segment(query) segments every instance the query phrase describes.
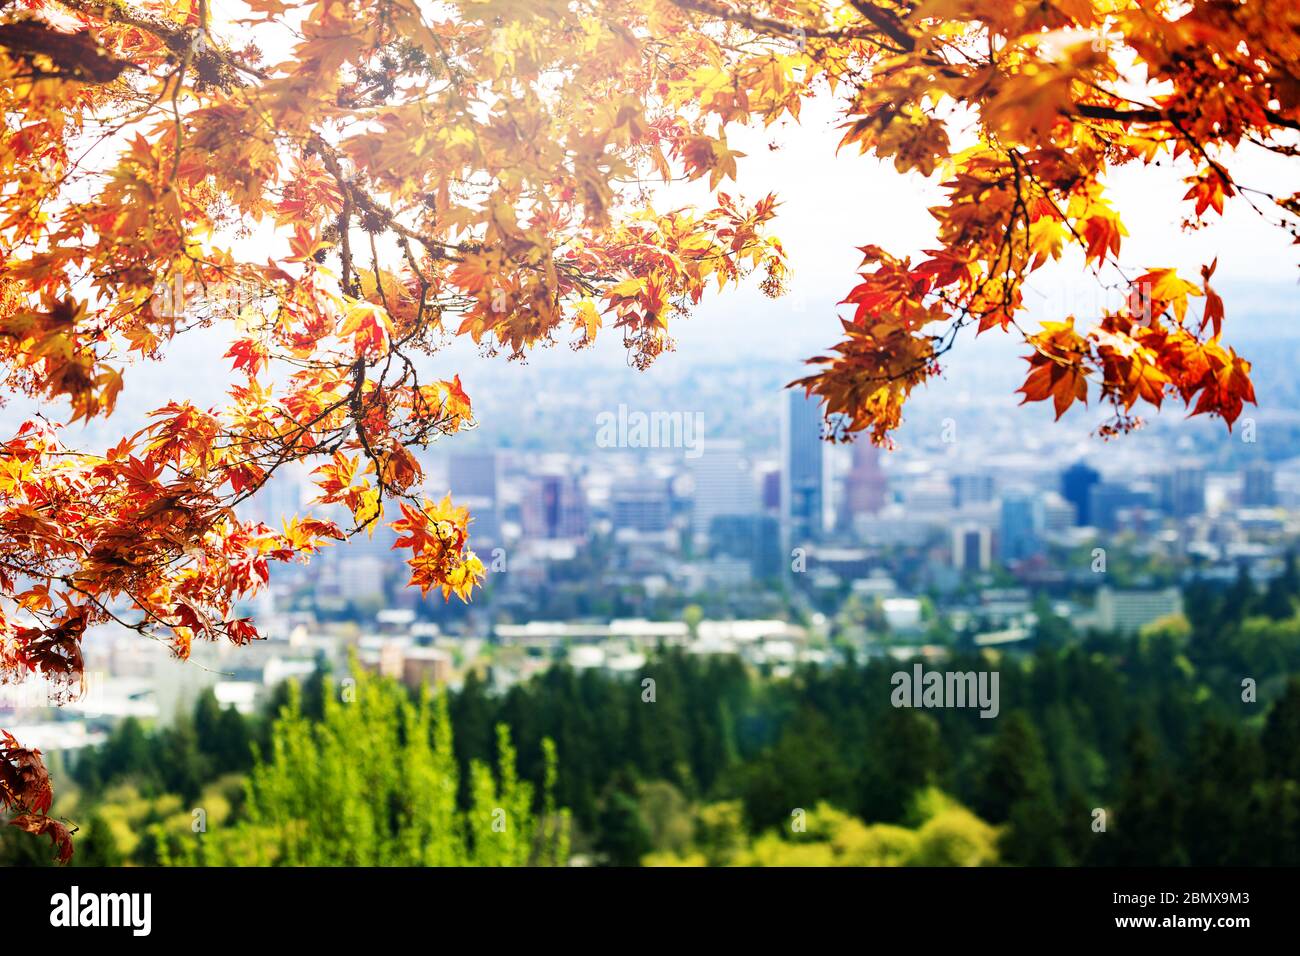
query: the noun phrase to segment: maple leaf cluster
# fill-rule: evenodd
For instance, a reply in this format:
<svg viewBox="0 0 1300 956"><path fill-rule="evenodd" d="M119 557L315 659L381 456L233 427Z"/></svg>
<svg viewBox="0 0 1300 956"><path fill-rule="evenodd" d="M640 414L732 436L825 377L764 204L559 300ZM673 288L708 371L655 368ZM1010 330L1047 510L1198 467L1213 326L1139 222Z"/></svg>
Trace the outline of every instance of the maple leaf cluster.
<svg viewBox="0 0 1300 956"><path fill-rule="evenodd" d="M1120 259L1126 228L1103 186L1108 172L1129 163L1188 165L1187 190L1190 229L1223 212L1225 200L1243 192L1226 165L1234 149L1247 145L1295 157L1300 120L1300 3L1054 1L1022 6L972 0L932 0L920 3L848 3L875 27L857 48L872 70L827 54L822 60L849 89L842 144L892 161L901 173L941 174L945 200L932 209L938 242L919 263L869 249L862 274L842 304L856 307L833 353L809 360L821 369L795 383L824 399L829 414L841 416L839 435L867 431L874 442L887 445L909 391L939 372L939 360L966 326L1016 333L1030 347L1024 401L1052 401L1057 416L1095 394L1113 413L1097 430L1105 437L1137 427L1136 402L1159 408L1166 397L1180 398L1193 413L1218 416L1231 426L1254 396L1249 363L1221 340L1224 303L1208 284L1215 264L1204 265L1199 285L1166 268L1130 269ZM1026 323L1024 292L1031 275L1071 249L1096 280L1129 289L1126 306L1114 314L1057 317L1036 328ZM1294 198L1251 189L1265 201L1253 210L1297 236ZM830 4L800 8L824 31L831 21ZM808 41L807 55L817 58L822 44L840 45L840 35ZM1204 298L1201 316L1188 315L1188 296ZM948 137L959 126L969 142L956 147Z"/></svg>
<svg viewBox="0 0 1300 956"><path fill-rule="evenodd" d="M34 835L49 837L59 862L66 863L73 856L72 832L65 824L49 815L53 799L53 791L39 751L22 747L8 732L0 731L0 809L14 813L9 823Z"/></svg>
<svg viewBox="0 0 1300 956"><path fill-rule="evenodd" d="M1025 400L1052 400L1059 414L1094 391L1116 409L1115 431L1134 421L1131 409L1173 396L1231 423L1252 398L1248 363L1220 341L1224 304L1211 288L1163 269L1143 269L1128 306L1106 316L1061 316L1039 330L1022 328L1025 280L1075 247L1088 270L1119 269L1125 227L1103 188L1106 172L1125 163L1179 162L1188 166L1185 202L1195 222L1248 195L1225 163L1227 151L1247 142L1293 156L1300 122L1300 4L1193 0L1050 0L1025 6L990 0L453 0L248 0L224 20L201 0L12 0L0 13L0 293L0 382L78 422L109 417L135 363L164 358L173 339L203 326L225 329L232 380L226 401L212 409L174 400L110 449L78 448L49 414L0 444L0 676L42 675L73 693L81 677L81 640L87 628L110 620L165 639L184 657L196 639L247 642L258 632L235 608L267 582L270 562L306 560L322 548L388 522L408 556L413 587L467 599L485 571L469 547L469 514L426 488L416 450L475 424L460 377L430 375L430 356L458 336L509 359L566 339L576 349L617 334L639 368L673 347L671 328L706 295L757 275L762 292L778 296L788 283L785 249L769 231L779 207L774 195L745 200L732 185L745 158L727 136L738 125L799 118L805 99L829 95L844 114L842 146L891 161L900 172L943 177L934 247L917 261L868 244L840 341L799 384L821 397L843 433L888 442L912 389L928 381L964 326L1020 334L1030 350ZM282 469L307 464L320 494L310 510L274 528L242 520L240 507ZM22 827L56 835L35 753L7 742L4 796ZM696 180L710 197L702 208L656 208L654 184ZM1276 196L1267 212L1293 224L1300 198Z"/></svg>

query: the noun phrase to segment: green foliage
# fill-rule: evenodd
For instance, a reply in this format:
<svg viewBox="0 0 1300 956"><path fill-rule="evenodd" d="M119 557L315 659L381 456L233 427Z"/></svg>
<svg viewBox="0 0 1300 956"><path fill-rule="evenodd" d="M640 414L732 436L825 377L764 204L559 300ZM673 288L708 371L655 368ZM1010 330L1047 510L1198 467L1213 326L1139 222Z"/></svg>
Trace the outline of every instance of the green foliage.
<svg viewBox="0 0 1300 956"><path fill-rule="evenodd" d="M678 852L661 851L647 855L644 861L647 866L723 865L744 867L883 866L984 866L997 864L997 830L939 791L927 790L914 803L917 824L912 828L887 823L867 824L823 801L808 811L797 811L783 827L769 829L751 841L744 839L743 831L732 830L719 847L717 829L719 820L736 821L737 804L720 804L701 808L696 819L700 843Z"/></svg>
<svg viewBox="0 0 1300 956"><path fill-rule="evenodd" d="M75 865L86 867L114 867L122 865L123 859L112 828L102 815L96 814L90 818L84 837L79 841L76 855L72 858Z"/></svg>
<svg viewBox="0 0 1300 956"><path fill-rule="evenodd" d="M327 685L321 721L313 722L302 713L298 692L292 691L273 728L271 752L257 762L247 780L244 818L232 825L168 840L164 862L203 865L447 866L472 865L507 866L563 862L563 826L534 816L532 784L517 779L515 753L507 727L498 726L496 771L475 760L469 767L470 806L462 811L457 802L460 781L446 696L425 691L414 702L400 686L355 670L355 701L341 703Z"/></svg>

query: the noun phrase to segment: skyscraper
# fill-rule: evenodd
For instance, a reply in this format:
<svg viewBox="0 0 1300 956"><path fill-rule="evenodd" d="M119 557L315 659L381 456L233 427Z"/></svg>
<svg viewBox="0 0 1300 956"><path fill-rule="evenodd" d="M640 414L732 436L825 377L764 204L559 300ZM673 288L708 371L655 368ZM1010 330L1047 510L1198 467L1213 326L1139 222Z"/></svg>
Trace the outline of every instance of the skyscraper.
<svg viewBox="0 0 1300 956"><path fill-rule="evenodd" d="M1241 505L1245 507L1271 507L1277 504L1275 481L1275 472L1272 466L1265 462L1253 462L1244 469Z"/></svg>
<svg viewBox="0 0 1300 956"><path fill-rule="evenodd" d="M726 556L749 561L754 578L762 580L778 578L783 567L779 524L776 519L767 515L753 514L749 515L719 515L713 519L710 529L710 553L715 556Z"/></svg>
<svg viewBox="0 0 1300 956"><path fill-rule="evenodd" d="M788 543L814 541L821 537L823 529L824 485L825 477L822 429L824 419L821 400L798 390L789 390L782 425L782 524Z"/></svg>
<svg viewBox="0 0 1300 956"><path fill-rule="evenodd" d="M1127 514L1130 518L1133 511L1149 509L1154 506L1155 494L1149 486L1141 483L1130 485L1103 481L1095 484L1089 489L1088 506L1091 526L1109 531L1118 529Z"/></svg>
<svg viewBox="0 0 1300 956"><path fill-rule="evenodd" d="M1159 485L1162 505L1167 512L1177 518L1184 518L1202 514L1205 510L1206 471L1196 464L1182 464L1160 477Z"/></svg>
<svg viewBox="0 0 1300 956"><path fill-rule="evenodd" d="M748 515L758 512L758 497L754 477L739 440L710 440L700 457L690 460L690 468L694 483L694 503L692 530L695 536L708 536L714 518L720 515Z"/></svg>
<svg viewBox="0 0 1300 956"><path fill-rule="evenodd" d="M952 563L957 570L976 571L984 571L990 569L992 553L992 536L989 528L972 525L966 525L953 528Z"/></svg>
<svg viewBox="0 0 1300 956"><path fill-rule="evenodd" d="M521 516L524 534L530 538L564 539L585 537L587 529L587 516L585 496L577 479L569 474L546 474L534 476L529 480L526 494L521 504Z"/></svg>
<svg viewBox="0 0 1300 956"><path fill-rule="evenodd" d="M495 451L454 452L449 456L448 473L450 490L454 498L467 497L487 498L495 501L498 496L498 457Z"/></svg>
<svg viewBox="0 0 1300 956"><path fill-rule="evenodd" d="M987 503L995 499L995 482L992 474L979 471L963 471L954 475L951 480L955 507L962 508Z"/></svg>
<svg viewBox="0 0 1300 956"><path fill-rule="evenodd" d="M498 484L499 468L498 454L494 451L454 452L448 460L448 485L455 503L469 508L474 518L469 532L479 548L485 543L498 543L501 537Z"/></svg>
<svg viewBox="0 0 1300 956"><path fill-rule="evenodd" d="M761 511L779 517L781 509L782 470L779 465L770 465L758 474L758 482Z"/></svg>
<svg viewBox="0 0 1300 956"><path fill-rule="evenodd" d="M888 483L880 464L880 449L861 437L852 445L852 462L850 470L845 478L844 496L838 522L841 528L852 529L855 518L860 515L872 515L877 513L885 506Z"/></svg>
<svg viewBox="0 0 1300 956"><path fill-rule="evenodd" d="M1048 491L1036 496L1034 504L1035 530L1048 536L1061 533L1077 524L1077 511L1073 504L1056 492Z"/></svg>
<svg viewBox="0 0 1300 956"><path fill-rule="evenodd" d="M1033 496L1027 492L1010 491L1002 499L999 550L1001 560L1005 563L1020 561L1040 552L1040 546L1035 523L1035 504Z"/></svg>
<svg viewBox="0 0 1300 956"><path fill-rule="evenodd" d="M1074 506L1078 525L1090 526L1094 523L1091 511L1091 488L1100 481L1100 473L1082 462L1077 462L1061 474L1061 495Z"/></svg>
<svg viewBox="0 0 1300 956"><path fill-rule="evenodd" d="M617 530L629 530L647 533L658 533L670 528L671 505L665 481L646 479L619 483L611 489L610 508L613 527Z"/></svg>

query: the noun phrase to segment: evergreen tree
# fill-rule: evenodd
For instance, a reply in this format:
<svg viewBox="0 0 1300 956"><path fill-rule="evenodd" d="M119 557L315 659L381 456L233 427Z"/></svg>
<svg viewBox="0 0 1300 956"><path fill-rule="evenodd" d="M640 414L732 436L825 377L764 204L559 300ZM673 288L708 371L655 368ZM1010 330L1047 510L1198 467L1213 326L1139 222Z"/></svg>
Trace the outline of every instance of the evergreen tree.
<svg viewBox="0 0 1300 956"><path fill-rule="evenodd" d="M191 803L197 798L205 781L210 778L211 764L201 751L194 725L186 715L178 715L174 725L159 734L155 741L156 752L155 765L161 784L166 791L180 795L183 801Z"/></svg>
<svg viewBox="0 0 1300 956"><path fill-rule="evenodd" d="M252 766L254 753L253 746L253 737L247 719L231 704L222 712L218 720L214 755L217 773L227 773L247 770Z"/></svg>
<svg viewBox="0 0 1300 956"><path fill-rule="evenodd" d="M1211 720L1202 727L1186 765L1179 788L1186 802L1184 840L1188 861L1193 865L1252 865L1248 834L1256 826L1270 827L1269 821L1256 819L1249 795L1263 770L1261 753L1254 734Z"/></svg>
<svg viewBox="0 0 1300 956"><path fill-rule="evenodd" d="M895 822L903 819L914 793L936 782L945 761L939 725L933 717L915 710L889 707L867 743L866 758L859 774L857 808L859 815L871 822Z"/></svg>
<svg viewBox="0 0 1300 956"><path fill-rule="evenodd" d="M1126 771L1120 787L1119 797L1109 821L1103 852L1098 861L1110 865L1133 866L1178 866L1187 864L1187 853L1182 840L1183 797L1173 777L1159 759L1156 740L1147 730L1137 726L1130 734L1126 751Z"/></svg>
<svg viewBox="0 0 1300 956"><path fill-rule="evenodd" d="M1241 563L1238 568L1238 573L1234 582L1225 595L1224 602L1224 610L1234 622L1243 620L1258 610L1259 594L1247 564Z"/></svg>
<svg viewBox="0 0 1300 956"><path fill-rule="evenodd" d="M848 805L852 797L852 776L835 745L832 728L820 713L807 707L785 729L776 745L762 755L747 768L743 790L745 808L751 824L757 827L773 826L789 820L792 810L824 801L841 806Z"/></svg>
<svg viewBox="0 0 1300 956"><path fill-rule="evenodd" d="M639 866L641 861L653 848L651 833L641 816L638 802L630 790L630 781L622 780L613 785L602 802L598 825L597 851L608 865L624 867Z"/></svg>
<svg viewBox="0 0 1300 956"><path fill-rule="evenodd" d="M100 814L96 813L90 817L84 837L78 843L77 852L72 861L78 866L91 867L116 867L122 865L123 858L109 824Z"/></svg>
<svg viewBox="0 0 1300 956"><path fill-rule="evenodd" d="M1270 581L1260 602L1260 611L1275 620L1282 620L1294 616L1296 609L1296 600L1300 595L1300 570L1297 566L1296 553L1290 550L1286 556L1282 573Z"/></svg>
<svg viewBox="0 0 1300 956"><path fill-rule="evenodd" d="M1300 782L1300 678L1293 677L1287 684L1283 695L1270 711L1261 735L1261 741L1269 774L1273 777Z"/></svg>
<svg viewBox="0 0 1300 956"><path fill-rule="evenodd" d="M1024 712L1016 710L1007 716L993 743L977 807L980 816L994 823L1007 823L999 843L1002 857L1008 862L1022 865L1057 866L1069 863L1068 849L1062 838L1063 825L1041 739Z"/></svg>
<svg viewBox="0 0 1300 956"><path fill-rule="evenodd" d="M209 756L215 756L220 748L217 741L219 732L218 727L221 715L221 709L213 688L207 687L199 695L195 703L193 717L193 724L200 751Z"/></svg>

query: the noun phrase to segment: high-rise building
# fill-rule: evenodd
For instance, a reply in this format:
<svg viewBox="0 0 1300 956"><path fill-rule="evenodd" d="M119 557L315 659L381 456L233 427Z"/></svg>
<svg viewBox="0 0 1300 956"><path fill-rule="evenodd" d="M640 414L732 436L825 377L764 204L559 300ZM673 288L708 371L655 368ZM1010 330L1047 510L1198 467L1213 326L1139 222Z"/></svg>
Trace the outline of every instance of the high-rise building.
<svg viewBox="0 0 1300 956"><path fill-rule="evenodd" d="M448 485L455 504L469 508L473 519L469 531L475 547L481 547L486 543L498 543L501 538L498 483L499 479L499 458L495 451L454 452L448 460Z"/></svg>
<svg viewBox="0 0 1300 956"><path fill-rule="evenodd" d="M493 451L479 451L477 452L457 452L450 455L448 465L448 482L453 498L470 497L485 498L498 500L498 480L499 470L497 453Z"/></svg>
<svg viewBox="0 0 1300 956"><path fill-rule="evenodd" d="M859 515L874 515L881 511L886 502L888 482L880 463L880 449L864 439L858 439L852 446L852 464L845 478L844 493L838 523L841 528L851 528Z"/></svg>
<svg viewBox="0 0 1300 956"><path fill-rule="evenodd" d="M246 520L259 521L274 529L280 529L285 521L297 515L302 509L306 498L302 471L289 466L276 469L257 493L239 506L240 516Z"/></svg>
<svg viewBox="0 0 1300 956"><path fill-rule="evenodd" d="M1245 468L1243 474L1243 484L1240 502L1243 507L1274 507L1277 503L1274 468L1266 462L1253 462Z"/></svg>
<svg viewBox="0 0 1300 956"><path fill-rule="evenodd" d="M1045 535L1058 534L1076 525L1077 513L1075 507L1060 494L1049 491L1038 495L1035 500L1035 529Z"/></svg>
<svg viewBox="0 0 1300 956"><path fill-rule="evenodd" d="M521 521L525 536L533 538L558 539L583 538L587 530L587 513L585 497L580 484L574 476L567 474L545 474L533 476L528 481L526 493L521 503Z"/></svg>
<svg viewBox="0 0 1300 956"><path fill-rule="evenodd" d="M795 389L788 392L782 424L782 516L783 531L791 543L814 541L821 537L824 525L825 479L824 455L825 447L822 437L824 417L821 399Z"/></svg>
<svg viewBox="0 0 1300 956"><path fill-rule="evenodd" d="M781 470L778 466L768 468L760 472L758 477L760 492L761 511L779 516L781 512L781 498L782 476Z"/></svg>
<svg viewBox="0 0 1300 956"><path fill-rule="evenodd" d="M671 506L666 482L657 480L639 480L619 483L611 489L610 504L612 523L615 530L629 530L648 533L662 532L670 528Z"/></svg>
<svg viewBox="0 0 1300 956"><path fill-rule="evenodd" d="M1082 462L1077 462L1061 474L1061 495L1074 506L1078 525L1090 526L1094 523L1091 508L1090 490L1100 481L1100 473Z"/></svg>
<svg viewBox="0 0 1300 956"><path fill-rule="evenodd" d="M1088 494L1090 525L1103 530L1112 531L1119 527L1126 514L1138 509L1148 509L1154 506L1154 494L1150 487L1142 485L1129 485L1106 481L1101 481L1091 487Z"/></svg>
<svg viewBox="0 0 1300 956"><path fill-rule="evenodd" d="M992 474L977 471L956 473L951 480L955 506L959 508L991 502L995 496L995 483Z"/></svg>
<svg viewBox="0 0 1300 956"><path fill-rule="evenodd" d="M738 558L749 562L753 577L760 580L771 580L780 576L783 568L779 522L769 515L754 514L750 515L719 515L712 519L709 535L710 555Z"/></svg>
<svg viewBox="0 0 1300 956"><path fill-rule="evenodd" d="M354 535L329 551L330 558L346 562L364 559L373 559L384 564L395 564L405 559L402 553L393 546L401 535L382 519L376 519L364 532ZM409 550L405 556L410 557Z"/></svg>
<svg viewBox="0 0 1300 956"><path fill-rule="evenodd" d="M952 484L945 476L933 475L908 482L903 493L904 502L909 514L935 515L950 512L954 505L954 490Z"/></svg>
<svg viewBox="0 0 1300 956"><path fill-rule="evenodd" d="M345 556L333 563L332 570L336 593L343 599L352 601L383 600L386 584L394 569L395 561L388 555L362 554L352 554L340 549L339 553ZM324 575L324 580L329 581L328 575ZM393 557L398 552L389 552Z"/></svg>
<svg viewBox="0 0 1300 956"><path fill-rule="evenodd" d="M1041 552L1041 545L1036 530L1034 497L1028 492L1015 490L1008 493L1002 498L999 543L999 556L1004 563L1021 561Z"/></svg>
<svg viewBox="0 0 1300 956"><path fill-rule="evenodd" d="M750 464L739 441L720 439L709 441L699 457L690 460L690 468L694 483L694 501L692 531L697 536L707 536L714 518L720 515L746 515L758 512L758 495Z"/></svg>
<svg viewBox="0 0 1300 956"><path fill-rule="evenodd" d="M1159 483L1161 505L1166 512L1177 518L1184 518L1202 514L1205 509L1206 472L1203 468L1193 465L1181 465L1160 476Z"/></svg>
<svg viewBox="0 0 1300 956"><path fill-rule="evenodd" d="M991 565L992 555L992 536L990 528L970 525L953 528L952 561L954 568L965 571L979 571L988 570Z"/></svg>

